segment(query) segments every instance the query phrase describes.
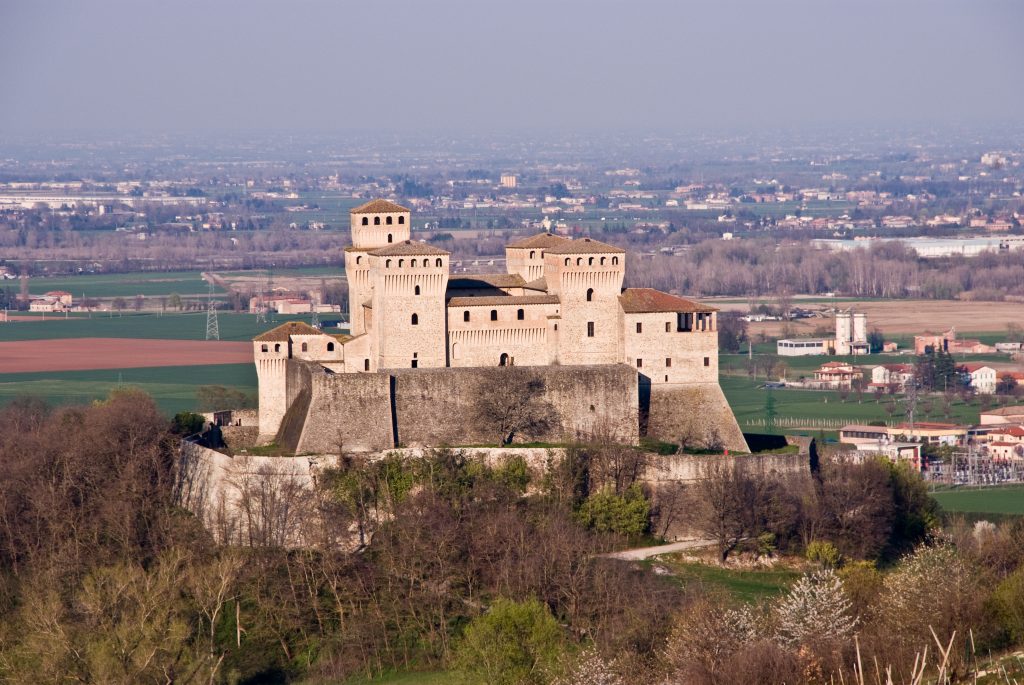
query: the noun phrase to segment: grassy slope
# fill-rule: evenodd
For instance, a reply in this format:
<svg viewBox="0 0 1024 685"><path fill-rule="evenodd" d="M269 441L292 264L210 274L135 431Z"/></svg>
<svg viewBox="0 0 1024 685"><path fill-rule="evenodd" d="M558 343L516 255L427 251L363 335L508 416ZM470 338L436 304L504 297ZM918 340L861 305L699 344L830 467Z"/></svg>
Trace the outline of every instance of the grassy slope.
<svg viewBox="0 0 1024 685"><path fill-rule="evenodd" d="M13 374L0 375L0 405L22 396L38 397L52 404L66 404L83 403L104 398L114 389L126 386L137 387L152 395L160 408L168 415L187 410L196 411L196 388L201 385L224 385L248 394L255 394L257 390L255 367L251 363L202 366L139 368L132 369Z"/></svg>
<svg viewBox="0 0 1024 685"><path fill-rule="evenodd" d="M1024 486L1009 486L978 489L958 489L933 492L932 496L941 504L944 510L954 512L987 513L1024 515Z"/></svg>

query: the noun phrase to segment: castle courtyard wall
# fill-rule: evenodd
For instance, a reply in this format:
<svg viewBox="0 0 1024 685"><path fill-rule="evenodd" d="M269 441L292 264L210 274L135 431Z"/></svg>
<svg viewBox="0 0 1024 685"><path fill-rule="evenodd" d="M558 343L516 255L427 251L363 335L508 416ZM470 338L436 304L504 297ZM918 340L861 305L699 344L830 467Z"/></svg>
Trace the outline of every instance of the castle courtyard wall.
<svg viewBox="0 0 1024 685"><path fill-rule="evenodd" d="M649 394L648 398L641 397L641 405L648 405L646 436L659 440L689 445L725 448L733 452L748 452L749 450L742 432L718 383L702 383L698 384L653 384L641 389L641 394Z"/></svg>

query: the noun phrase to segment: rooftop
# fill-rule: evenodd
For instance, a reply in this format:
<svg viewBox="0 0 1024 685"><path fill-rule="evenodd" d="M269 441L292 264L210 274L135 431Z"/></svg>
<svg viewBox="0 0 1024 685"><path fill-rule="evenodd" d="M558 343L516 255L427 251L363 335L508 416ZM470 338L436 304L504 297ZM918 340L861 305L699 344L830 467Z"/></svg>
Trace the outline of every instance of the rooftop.
<svg viewBox="0 0 1024 685"><path fill-rule="evenodd" d="M561 303L557 295L527 295L525 296L496 296L474 297L459 297L451 298L448 303L448 307L487 306L516 305L555 305Z"/></svg>
<svg viewBox="0 0 1024 685"><path fill-rule="evenodd" d="M565 240L547 249L547 254L580 254L603 253L613 253L620 254L625 253L624 249L588 238L584 238L576 240Z"/></svg>
<svg viewBox="0 0 1024 685"><path fill-rule="evenodd" d="M361 205L350 210L350 214L398 213L409 213L410 209L384 199L375 199Z"/></svg>
<svg viewBox="0 0 1024 685"><path fill-rule="evenodd" d="M512 248L538 248L545 249L557 246L570 241L568 238L551 233L545 232L508 243L505 247Z"/></svg>
<svg viewBox="0 0 1024 685"><path fill-rule="evenodd" d="M546 292L548 288L546 278L542 276L539 278L524 284L523 288L536 291Z"/></svg>
<svg viewBox="0 0 1024 685"><path fill-rule="evenodd" d="M448 283L448 289L510 288L517 287L522 287L526 285L525 280L518 274L474 274L450 279Z"/></svg>
<svg viewBox="0 0 1024 685"><path fill-rule="evenodd" d="M423 242L404 241L376 249L370 253L376 256L410 256L427 255L436 256L446 256L451 253Z"/></svg>
<svg viewBox="0 0 1024 685"><path fill-rule="evenodd" d="M287 342L292 335L324 335L322 331L306 323L297 321L291 321L280 325L254 338L254 341L261 342Z"/></svg>
<svg viewBox="0 0 1024 685"><path fill-rule="evenodd" d="M1012 406L1004 407L981 412L982 415L1013 416L1024 415L1024 405L1016 405Z"/></svg>
<svg viewBox="0 0 1024 685"><path fill-rule="evenodd" d="M649 288L626 288L618 298L625 313L656 313L665 312L688 313L708 313L717 311L717 309L691 300Z"/></svg>

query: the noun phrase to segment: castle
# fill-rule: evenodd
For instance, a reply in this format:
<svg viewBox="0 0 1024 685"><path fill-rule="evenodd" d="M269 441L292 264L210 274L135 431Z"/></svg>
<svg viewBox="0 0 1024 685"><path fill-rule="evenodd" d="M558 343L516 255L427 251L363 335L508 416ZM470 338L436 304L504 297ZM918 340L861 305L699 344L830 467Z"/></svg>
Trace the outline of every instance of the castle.
<svg viewBox="0 0 1024 685"><path fill-rule="evenodd" d="M300 451L325 450L335 438L366 450L412 443L445 442L464 437L424 423L423 416L437 413L438 423L459 422L459 412L466 411L464 395L472 382L496 382L495 392L503 392L498 367L529 367L547 379L548 394L559 414L551 438L583 433L601 421L627 425L626 435L634 441L644 432L676 441L679 431L708 433L723 446L745 451L745 443L718 385L716 309L654 289L624 288L625 250L590 238L572 239L545 232L506 245L507 273L450 277L450 253L410 238L410 209L380 198L350 210L352 243L345 254L351 322L349 335L332 335L299 322L286 323L254 339L254 353L259 381L259 440L283 442Z"/></svg>

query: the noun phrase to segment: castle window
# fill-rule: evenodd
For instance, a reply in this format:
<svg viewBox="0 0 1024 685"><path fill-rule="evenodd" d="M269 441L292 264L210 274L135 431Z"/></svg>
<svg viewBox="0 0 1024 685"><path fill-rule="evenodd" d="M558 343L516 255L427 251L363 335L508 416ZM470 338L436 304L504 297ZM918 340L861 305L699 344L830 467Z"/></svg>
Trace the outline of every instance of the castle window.
<svg viewBox="0 0 1024 685"><path fill-rule="evenodd" d="M704 356L703 361L705 367L709 367L710 365L710 359L709 357L705 357Z"/></svg>
<svg viewBox="0 0 1024 685"><path fill-rule="evenodd" d="M274 345L274 351L276 352L280 352L281 345L278 343Z"/></svg>
<svg viewBox="0 0 1024 685"><path fill-rule="evenodd" d="M393 223L393 219L391 216L387 216L385 221L386 225L392 225Z"/></svg>
<svg viewBox="0 0 1024 685"><path fill-rule="evenodd" d="M600 260L600 265L605 265L606 261L606 257L601 257Z"/></svg>
<svg viewBox="0 0 1024 685"><path fill-rule="evenodd" d="M469 322L470 320L470 310L465 310L463 316L463 321L465 322Z"/></svg>
<svg viewBox="0 0 1024 685"><path fill-rule="evenodd" d="M578 258L577 259L576 264L577 266L581 266L583 261L582 257Z"/></svg>
<svg viewBox="0 0 1024 685"><path fill-rule="evenodd" d="M412 361L411 359L411 368L418 368L418 361L417 359L413 359Z"/></svg>
<svg viewBox="0 0 1024 685"><path fill-rule="evenodd" d="M335 349L335 343L331 342L327 342L327 351L332 353Z"/></svg>
<svg viewBox="0 0 1024 685"><path fill-rule="evenodd" d="M499 360L499 366L505 367L510 365L510 356L506 353L501 353Z"/></svg>
<svg viewBox="0 0 1024 685"><path fill-rule="evenodd" d="M389 258L385 263L386 268L390 268L391 266L391 261Z"/></svg>
<svg viewBox="0 0 1024 685"><path fill-rule="evenodd" d="M379 225L381 224L380 217L378 216L376 217L374 217L374 225Z"/></svg>
<svg viewBox="0 0 1024 685"><path fill-rule="evenodd" d="M589 408L590 411L593 412L595 411L595 405L590 405Z"/></svg>
<svg viewBox="0 0 1024 685"><path fill-rule="evenodd" d="M416 285L414 290L414 294L418 296L419 295L421 294L421 289L419 285Z"/></svg>
<svg viewBox="0 0 1024 685"><path fill-rule="evenodd" d="M404 216L399 216L398 219L398 224L400 225L404 225L405 221Z"/></svg>
<svg viewBox="0 0 1024 685"><path fill-rule="evenodd" d="M638 368L642 368L643 364L643 360L641 358L637 358L636 361L636 367Z"/></svg>
<svg viewBox="0 0 1024 685"><path fill-rule="evenodd" d="M666 368L670 368L672 365L672 359L670 358L666 358L665 363Z"/></svg>
<svg viewBox="0 0 1024 685"><path fill-rule="evenodd" d="M498 319L498 315L497 310L491 310L490 313L490 320L493 321L497 321Z"/></svg>
<svg viewBox="0 0 1024 685"><path fill-rule="evenodd" d="M368 217L363 216L361 224L366 227L369 223Z"/></svg>
<svg viewBox="0 0 1024 685"><path fill-rule="evenodd" d="M677 332L691 332L693 329L693 313L677 313Z"/></svg>
<svg viewBox="0 0 1024 685"><path fill-rule="evenodd" d="M570 259L568 258L566 258L564 262L565 267L570 265Z"/></svg>
<svg viewBox="0 0 1024 685"><path fill-rule="evenodd" d="M411 316L411 325L418 325L418 314L414 313Z"/></svg>
<svg viewBox="0 0 1024 685"><path fill-rule="evenodd" d="M636 333L640 334L641 332L642 334L642 323L637 321L636 326Z"/></svg>
<svg viewBox="0 0 1024 685"><path fill-rule="evenodd" d="M370 360L365 358L364 363L364 371L369 371L370 369Z"/></svg>
<svg viewBox="0 0 1024 685"><path fill-rule="evenodd" d="M591 265L591 267L594 263L594 258L592 257L591 256L588 260L588 265Z"/></svg>
<svg viewBox="0 0 1024 685"><path fill-rule="evenodd" d="M304 341L301 345L301 351L304 352L308 352L308 344L305 342Z"/></svg>
<svg viewBox="0 0 1024 685"><path fill-rule="evenodd" d="M530 260L531 259L535 258L535 251L530 251L529 256Z"/></svg>
<svg viewBox="0 0 1024 685"><path fill-rule="evenodd" d="M442 267L442 260L441 258L437 258L436 261L436 266L438 267Z"/></svg>
<svg viewBox="0 0 1024 685"><path fill-rule="evenodd" d="M388 234L387 238L387 242L390 243L394 242L393 241L393 237L392 234Z"/></svg>
<svg viewBox="0 0 1024 685"><path fill-rule="evenodd" d="M671 332L671 322L666 322L665 325L665 332Z"/></svg>
<svg viewBox="0 0 1024 685"><path fill-rule="evenodd" d="M357 256L356 261L356 263L357 265L361 263L361 256Z"/></svg>
<svg viewBox="0 0 1024 685"><path fill-rule="evenodd" d="M263 344L261 347L261 351L264 352L268 352L268 346L267 344Z"/></svg>
<svg viewBox="0 0 1024 685"><path fill-rule="evenodd" d="M593 299L594 290L592 288L587 290L586 295L586 301L591 302Z"/></svg>
<svg viewBox="0 0 1024 685"><path fill-rule="evenodd" d="M410 266L412 267L416 267L417 265L417 261L416 259L412 259L410 262Z"/></svg>
<svg viewBox="0 0 1024 685"><path fill-rule="evenodd" d="M616 256L617 257L612 257L612 263L613 265L617 265L619 261L618 257Z"/></svg>
<svg viewBox="0 0 1024 685"><path fill-rule="evenodd" d="M595 326L594 322L587 322L587 337L595 337Z"/></svg>
<svg viewBox="0 0 1024 685"><path fill-rule="evenodd" d="M517 312L517 320L524 320L525 318L525 313L523 309L518 309Z"/></svg>
<svg viewBox="0 0 1024 685"><path fill-rule="evenodd" d="M399 267L403 267L404 265L404 259L399 259L398 261L398 265Z"/></svg>

